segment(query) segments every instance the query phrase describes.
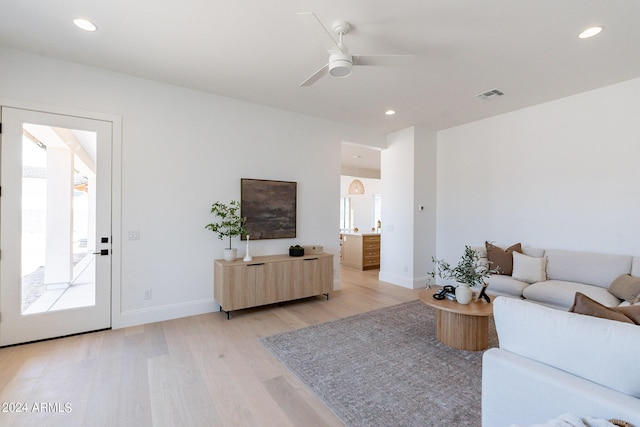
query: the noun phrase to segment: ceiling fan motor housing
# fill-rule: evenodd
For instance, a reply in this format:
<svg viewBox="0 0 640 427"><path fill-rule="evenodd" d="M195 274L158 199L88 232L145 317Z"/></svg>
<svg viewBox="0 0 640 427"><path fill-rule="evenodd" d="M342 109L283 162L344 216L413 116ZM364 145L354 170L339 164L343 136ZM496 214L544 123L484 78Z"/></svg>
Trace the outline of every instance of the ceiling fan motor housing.
<svg viewBox="0 0 640 427"><path fill-rule="evenodd" d="M342 53L336 53L329 56L329 72L332 76L337 77L345 77L349 76L352 72L352 59L351 55Z"/></svg>

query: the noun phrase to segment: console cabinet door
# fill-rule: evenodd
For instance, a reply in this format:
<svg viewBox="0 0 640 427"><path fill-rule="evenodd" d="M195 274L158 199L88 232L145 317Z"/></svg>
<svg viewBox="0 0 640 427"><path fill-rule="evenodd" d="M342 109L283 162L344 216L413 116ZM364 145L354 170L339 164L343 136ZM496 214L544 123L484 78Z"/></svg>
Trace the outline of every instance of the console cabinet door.
<svg viewBox="0 0 640 427"><path fill-rule="evenodd" d="M224 310L228 311L255 306L256 297L255 286L256 269L243 265L227 266L219 270L219 275L216 279L218 289L214 294L219 303Z"/></svg>
<svg viewBox="0 0 640 427"><path fill-rule="evenodd" d="M301 287L304 296L311 296L323 294L330 292L332 287L332 271L333 273L332 257L321 257L319 258L311 258L303 260L303 270Z"/></svg>
<svg viewBox="0 0 640 427"><path fill-rule="evenodd" d="M281 278L283 274L283 267L281 262L274 262L270 263L262 264L262 270L260 276L256 275L255 290L256 288L256 305L265 305L283 301L283 292L281 282Z"/></svg>
<svg viewBox="0 0 640 427"><path fill-rule="evenodd" d="M278 263L282 265L282 271L279 278L282 288L283 296L283 300L292 300L302 298L306 296L303 291L303 287L301 285L303 281L303 269L302 271L303 264L303 260L292 260Z"/></svg>
<svg viewBox="0 0 640 427"><path fill-rule="evenodd" d="M320 290L322 294L328 293L333 291L333 276L334 272L333 265L333 255L328 257L324 257L319 259L319 281L321 284Z"/></svg>

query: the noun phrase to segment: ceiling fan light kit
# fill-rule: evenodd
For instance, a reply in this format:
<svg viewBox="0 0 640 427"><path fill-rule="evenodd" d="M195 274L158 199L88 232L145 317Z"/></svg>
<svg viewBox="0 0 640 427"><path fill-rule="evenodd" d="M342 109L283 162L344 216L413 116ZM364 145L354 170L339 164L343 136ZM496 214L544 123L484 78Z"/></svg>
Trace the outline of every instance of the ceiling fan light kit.
<svg viewBox="0 0 640 427"><path fill-rule="evenodd" d="M334 54L330 56L329 63L329 72L332 76L337 77L346 77L352 74L352 59L350 55L344 54Z"/></svg>

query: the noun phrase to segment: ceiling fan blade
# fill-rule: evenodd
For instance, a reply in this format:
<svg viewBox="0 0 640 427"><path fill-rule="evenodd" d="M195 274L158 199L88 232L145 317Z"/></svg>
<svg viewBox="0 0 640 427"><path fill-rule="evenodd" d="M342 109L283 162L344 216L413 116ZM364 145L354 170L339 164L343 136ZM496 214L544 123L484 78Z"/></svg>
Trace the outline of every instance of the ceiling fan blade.
<svg viewBox="0 0 640 427"><path fill-rule="evenodd" d="M328 73L329 64L328 63L318 70L298 86L301 87L306 87L310 86L322 77Z"/></svg>
<svg viewBox="0 0 640 427"><path fill-rule="evenodd" d="M352 55L353 65L364 66L407 66L412 64L415 58L414 55Z"/></svg>
<svg viewBox="0 0 640 427"><path fill-rule="evenodd" d="M329 32L322 24L315 14L311 12L301 12L297 14L298 16L312 33L313 33L318 41L328 52L337 51L345 53Z"/></svg>

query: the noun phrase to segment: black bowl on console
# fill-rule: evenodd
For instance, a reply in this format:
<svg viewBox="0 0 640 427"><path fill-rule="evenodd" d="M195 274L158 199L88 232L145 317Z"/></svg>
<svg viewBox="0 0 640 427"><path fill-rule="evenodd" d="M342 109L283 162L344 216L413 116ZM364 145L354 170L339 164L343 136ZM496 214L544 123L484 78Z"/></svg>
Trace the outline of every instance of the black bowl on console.
<svg viewBox="0 0 640 427"><path fill-rule="evenodd" d="M304 256L304 248L300 247L291 247L293 248L289 248L289 255L293 257L297 257Z"/></svg>

